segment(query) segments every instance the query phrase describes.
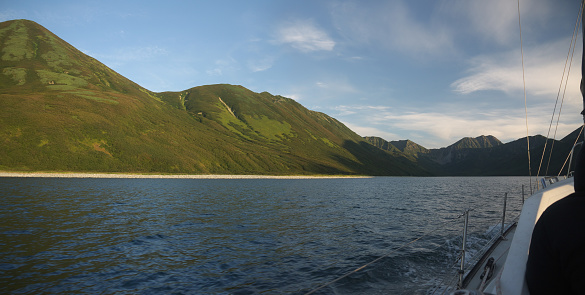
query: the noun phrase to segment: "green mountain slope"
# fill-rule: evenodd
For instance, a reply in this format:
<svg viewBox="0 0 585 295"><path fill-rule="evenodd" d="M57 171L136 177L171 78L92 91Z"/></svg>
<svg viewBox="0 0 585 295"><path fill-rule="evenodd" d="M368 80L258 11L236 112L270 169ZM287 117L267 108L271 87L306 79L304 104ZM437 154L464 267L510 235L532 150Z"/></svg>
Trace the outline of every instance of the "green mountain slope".
<svg viewBox="0 0 585 295"><path fill-rule="evenodd" d="M255 93L241 86L227 85L200 86L179 92L153 93L141 87L76 49L38 24L24 19L0 23L0 143L0 170L49 171L90 171L156 173L235 174L356 174L379 175L427 175L428 171L410 161L401 151L386 152L377 149L338 121L324 114L308 110L293 100L268 93Z"/></svg>

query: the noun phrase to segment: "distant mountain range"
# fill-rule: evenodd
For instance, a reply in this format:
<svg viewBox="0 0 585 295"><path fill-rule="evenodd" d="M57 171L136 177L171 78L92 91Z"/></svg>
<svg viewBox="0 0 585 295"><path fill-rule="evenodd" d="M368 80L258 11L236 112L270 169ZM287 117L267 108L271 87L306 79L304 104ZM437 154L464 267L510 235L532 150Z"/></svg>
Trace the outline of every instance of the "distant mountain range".
<svg viewBox="0 0 585 295"><path fill-rule="evenodd" d="M436 149L427 149L409 140L393 141L389 142L377 137L365 137L369 142L377 147L387 151L398 150L404 153L434 175L467 176L528 175L528 145L526 137L504 144L493 136L480 136L475 138L464 138L447 147ZM543 136L538 135L529 137L530 141L530 147L531 171L532 175L558 175L566 160L580 132L580 128L560 140L548 140ZM552 157L550 153L551 147L554 147ZM579 141L584 139L581 133ZM546 153L542 154L546 144Z"/></svg>
<svg viewBox="0 0 585 295"><path fill-rule="evenodd" d="M446 148L429 150L409 140L388 142L376 137L363 138L335 119L325 114L308 110L294 100L265 92L255 93L241 86L222 84L195 87L184 91L156 93L148 90L122 76L93 58L84 54L37 23L25 19L0 23L0 140L0 171L51 171L202 174L345 175L527 175L526 139L504 144L492 136L465 138ZM560 141L555 141L555 147L565 151L569 149L576 134L572 134ZM545 141L543 136L530 137L534 156ZM560 167L564 159L553 156L551 167Z"/></svg>

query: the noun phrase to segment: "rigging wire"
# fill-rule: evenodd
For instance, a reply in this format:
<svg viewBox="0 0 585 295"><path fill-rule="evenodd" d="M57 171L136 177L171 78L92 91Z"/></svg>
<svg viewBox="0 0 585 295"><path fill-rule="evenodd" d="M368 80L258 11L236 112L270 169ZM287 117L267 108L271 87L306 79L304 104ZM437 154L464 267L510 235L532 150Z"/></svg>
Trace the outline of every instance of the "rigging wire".
<svg viewBox="0 0 585 295"><path fill-rule="evenodd" d="M525 114L527 141L528 168L530 179L530 189L532 195L532 176L531 169L530 148L530 142L528 126L528 120L527 99L526 90L525 73L524 60L523 49L522 32L521 21L520 4L520 0L518 0L518 20L520 36L520 46L522 66L523 89L524 95ZM538 187L538 181L537 183L537 189Z"/></svg>
<svg viewBox="0 0 585 295"><path fill-rule="evenodd" d="M540 172L549 139L549 137L557 107L562 87L564 82L564 86L563 93L559 110L557 117L557 120L549 154L545 175L548 175L551 160L555 141L559 123L563 104L564 102L567 87L575 51L575 47L577 43L578 35L581 21L581 17L583 12L583 3L580 8L579 14L576 22L568 52L564 67L563 73L556 98L555 105L549 126L549 127L538 170L537 177L540 175Z"/></svg>

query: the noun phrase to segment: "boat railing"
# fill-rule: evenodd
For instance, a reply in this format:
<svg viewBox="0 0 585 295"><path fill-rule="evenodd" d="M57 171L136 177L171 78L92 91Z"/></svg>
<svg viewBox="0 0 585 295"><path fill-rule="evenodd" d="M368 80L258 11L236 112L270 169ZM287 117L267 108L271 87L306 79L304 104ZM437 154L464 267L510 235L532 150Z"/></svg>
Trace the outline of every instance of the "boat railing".
<svg viewBox="0 0 585 295"><path fill-rule="evenodd" d="M541 178L541 183L542 189L543 189L547 188L549 184L554 184L558 182L567 178L568 177L556 176L546 176ZM569 173L572 175L572 172Z"/></svg>
<svg viewBox="0 0 585 295"><path fill-rule="evenodd" d="M573 171L571 171L571 166L573 159L575 147L583 145L583 141L575 144L574 145L571 150L570 155L569 166L568 164L567 171L567 176L568 178L570 174L572 177Z"/></svg>
<svg viewBox="0 0 585 295"><path fill-rule="evenodd" d="M517 223L519 215L510 219L506 219L507 211L507 193L504 196L504 207L502 211L502 215L488 234L491 240L484 244L482 248L478 250L473 249L474 255L467 260L465 257L467 253L467 232L469 212L476 210L474 209L468 209L462 214L457 217L449 218L436 227L424 233L420 236L395 248L383 255L336 278L322 284L305 293L307 295L312 294L353 274L361 271L375 263L394 254L441 229L444 229L446 225L451 225L463 216L464 218L464 233L462 236L462 245L460 255L453 264L448 265L446 269L452 270L434 285L433 289L427 292L427 294L447 294L460 288L468 283L466 280L479 270L479 266L483 264L491 250L490 248L505 236ZM522 186L522 203L524 200L524 186ZM445 246L447 244L437 247L438 248ZM509 220L507 224L505 220ZM497 229L499 225L499 232Z"/></svg>
<svg viewBox="0 0 585 295"><path fill-rule="evenodd" d="M496 248L500 242L505 240L508 233L515 228L521 215L519 214L510 220L510 222L506 224L507 199L507 194L504 195L504 204L502 212L501 225L499 234L493 234L492 238L467 262L463 263L466 237L463 237L463 243L461 247L462 251L462 255L458 261L461 261L461 266L455 275L451 274L450 276L459 277L457 284L451 283L444 285L439 293L443 294L455 291L466 287L482 268L488 259L492 254L492 250ZM548 177L542 177L543 189L547 187L570 177L571 175L566 176ZM499 261L508 250L506 250L498 257L494 257L494 263L500 263ZM522 204L524 201L524 185L522 188ZM465 228L463 235L467 235L467 231ZM453 282L453 278L451 278L449 282ZM485 286L483 280L481 286ZM432 292L429 294L436 294L436 292ZM467 226L467 222L465 222L465 227ZM459 293L451 293L455 295Z"/></svg>
<svg viewBox="0 0 585 295"><path fill-rule="evenodd" d="M573 175L574 171L571 170L574 154L575 149L579 146L583 145L583 142L578 142L573 145L573 146L569 154L568 159L567 171L566 175L562 176L561 175L563 168L564 170L564 164L559 173L559 175L555 176L545 176L540 179L540 186L537 185L537 190L547 188L549 185L554 184L562 180L573 177ZM566 165L566 160L565 163Z"/></svg>
<svg viewBox="0 0 585 295"><path fill-rule="evenodd" d="M519 214L510 219L506 224L507 204L508 193L504 194L504 203L502 212L502 216L500 220L500 230L496 233L496 226L491 230L492 234L490 240L485 243L471 258L466 261L468 226L468 220L469 212L474 211L470 208L461 215L464 219L461 250L456 262L448 268L454 269L459 264L457 271L447 274L436 287L427 294L448 294L453 291L464 288L475 274L482 269L482 265L487 261L492 251L500 241L504 240L507 233L513 229L516 225L521 214ZM522 201L524 201L524 185L522 188ZM503 257L498 257L494 260L497 262Z"/></svg>

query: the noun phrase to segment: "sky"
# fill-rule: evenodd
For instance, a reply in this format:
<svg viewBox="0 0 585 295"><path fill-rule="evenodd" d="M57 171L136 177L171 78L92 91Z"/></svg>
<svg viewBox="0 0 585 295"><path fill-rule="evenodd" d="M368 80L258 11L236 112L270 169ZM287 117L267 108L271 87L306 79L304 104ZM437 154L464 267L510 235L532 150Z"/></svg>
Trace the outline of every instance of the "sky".
<svg viewBox="0 0 585 295"><path fill-rule="evenodd" d="M492 135L505 142L531 135L539 134L560 139L581 125L582 99L579 92L582 33L579 33L567 86L561 82L580 6L579 0L505 0L476 1L466 0L343 0L187 1L130 1L118 0L82 1L16 1L0 0L0 21L27 19L37 22L77 48L147 89L157 92L185 90L196 86L225 83L243 86L255 92L268 92L294 99L310 110L322 112L336 118L361 136L378 136L389 141L409 139L427 148L445 147L464 137ZM549 130L550 122L556 123L555 106L563 112L558 125ZM524 58L523 75L520 31ZM525 106L524 83L526 87L526 113Z"/></svg>

